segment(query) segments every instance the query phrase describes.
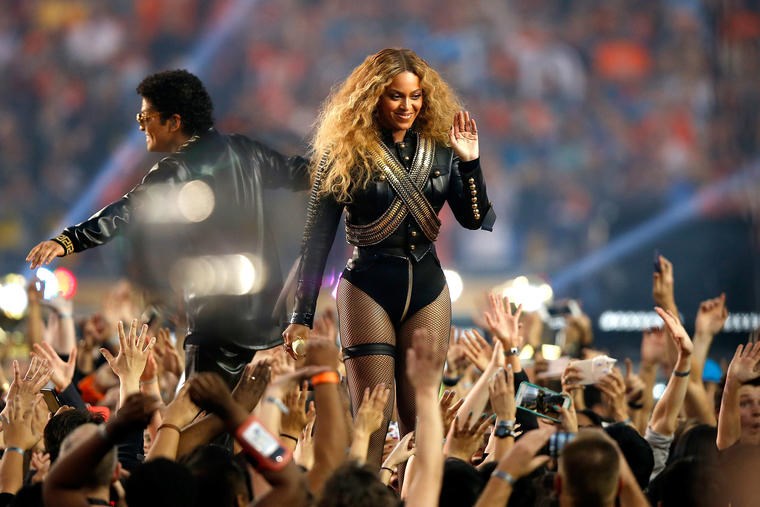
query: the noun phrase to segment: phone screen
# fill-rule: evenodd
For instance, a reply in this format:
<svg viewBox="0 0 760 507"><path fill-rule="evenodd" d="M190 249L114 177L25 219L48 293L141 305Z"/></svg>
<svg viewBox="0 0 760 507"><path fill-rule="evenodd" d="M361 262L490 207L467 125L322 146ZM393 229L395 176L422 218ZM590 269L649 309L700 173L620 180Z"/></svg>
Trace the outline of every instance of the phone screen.
<svg viewBox="0 0 760 507"><path fill-rule="evenodd" d="M259 453L271 458L276 453L280 446L279 442L260 424L255 422L247 427L243 434L243 438L259 452Z"/></svg>
<svg viewBox="0 0 760 507"><path fill-rule="evenodd" d="M565 407L569 406L569 398L562 394L527 382L521 383L516 397L516 401L518 408L529 411L541 417L559 422L561 415L559 407Z"/></svg>

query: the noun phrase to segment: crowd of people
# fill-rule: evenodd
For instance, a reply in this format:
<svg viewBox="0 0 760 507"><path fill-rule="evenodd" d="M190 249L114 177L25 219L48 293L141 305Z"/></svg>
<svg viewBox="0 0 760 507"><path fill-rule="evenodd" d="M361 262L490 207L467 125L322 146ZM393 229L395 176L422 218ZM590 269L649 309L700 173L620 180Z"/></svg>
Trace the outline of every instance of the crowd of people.
<svg viewBox="0 0 760 507"><path fill-rule="evenodd" d="M184 379L183 323L180 315L144 311L141 294L125 281L115 286L97 314L80 315L71 300L57 299L46 305L34 283L30 286L25 345L4 363L2 426L3 455L0 461L0 501L4 505L74 506L79 505L177 506L284 505L350 506L355 505L629 505L754 506L759 490L753 475L760 465L760 343L755 336L737 348L720 380L704 373L712 343L729 314L724 293L702 302L690 337L679 320L672 264L663 257L651 291L663 326L643 332L639 365L611 350L596 350L587 316L568 317L564 356L550 361L541 357L541 318L493 294L483 310L481 328L451 330L445 363L439 359L427 329L416 330L405 363L418 418L412 431L399 440L395 411L386 429L382 415L391 390L385 382L367 389L359 400L350 401L334 312L328 309L316 318L304 355L295 360L280 346L256 353L232 391L215 373L200 373ZM589 373L580 362L605 354L618 360L615 368ZM381 458L368 455L370 439L379 433L386 436ZM531 386L546 389L540 402L524 401ZM657 399L653 394L654 380L664 376L668 385ZM531 359L523 353L528 346L536 351Z"/></svg>
<svg viewBox="0 0 760 507"><path fill-rule="evenodd" d="M452 303L441 262L458 262L464 272L500 273L518 264L532 271L552 270L605 243L612 233L725 177L739 174L754 157L755 134L744 131L753 106L743 67L751 71L752 39L760 30L752 1L703 5L694 1L566 3L431 2L392 3L394 10L356 1L95 2L91 0L40 0L13 7L0 21L0 66L13 76L0 85L14 100L0 106L0 188L2 261L20 262L30 234L48 237L49 220L30 197L34 180L53 214L68 207L123 136L119 121L136 102L123 100L149 65L174 66L182 56L203 67L216 109L200 79L183 69L150 74L135 87L142 100L136 118L149 152L167 153L133 189L88 219L33 247L26 258L33 269L122 237L143 254L97 308L77 309L70 298L43 298L44 284L30 282L21 340L5 340L0 368L0 505L179 505L477 505L751 505L760 490L751 479L760 462L760 343L757 331L718 366L714 341L728 319L726 292L711 295L690 313L677 305L673 262L656 253L651 294L661 325L643 332L636 358L624 344L594 341L590 317L576 311L551 319L493 291L470 328L451 327ZM267 200L273 188L306 189L311 184L299 262L283 286ZM346 241L354 247L331 300L315 311L330 250L344 212ZM182 206L181 193L201 185L212 193L210 216L165 223L156 218ZM739 214L754 210L746 185L725 199L708 201L702 212ZM437 217L445 203L464 229L495 231L488 241L438 236L449 216ZM264 288L238 287L245 266L227 271L233 258L263 272ZM243 131L308 157L289 157L233 131ZM192 261L226 268L202 278ZM694 300L694 283L680 287L681 302ZM109 200L128 183L119 182L99 197ZM292 223L283 228L292 243L300 238ZM87 275L102 275L98 263L87 263ZM549 337L560 320L561 340ZM510 218L494 230L496 215ZM167 298L167 282L179 293Z"/></svg>

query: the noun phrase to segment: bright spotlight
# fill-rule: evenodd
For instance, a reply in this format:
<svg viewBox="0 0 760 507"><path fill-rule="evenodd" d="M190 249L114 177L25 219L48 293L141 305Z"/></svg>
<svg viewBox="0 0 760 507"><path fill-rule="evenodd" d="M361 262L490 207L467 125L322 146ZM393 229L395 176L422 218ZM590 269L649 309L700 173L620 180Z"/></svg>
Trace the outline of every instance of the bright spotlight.
<svg viewBox="0 0 760 507"><path fill-rule="evenodd" d="M543 358L547 360L556 360L560 358L562 354L562 348L556 345L546 344L541 344L541 350Z"/></svg>
<svg viewBox="0 0 760 507"><path fill-rule="evenodd" d="M15 274L10 274L5 277L0 285L0 311L9 318L17 320L22 318L28 305L28 298L26 290L26 281L23 276Z"/></svg>
<svg viewBox="0 0 760 507"><path fill-rule="evenodd" d="M180 214L188 221L196 223L206 220L214 210L215 204L214 192L208 184L199 180L194 180L184 185L179 192L177 198L177 203Z"/></svg>
<svg viewBox="0 0 760 507"><path fill-rule="evenodd" d="M190 297L218 295L241 295L254 293L261 290L266 280L266 271L264 265L259 258L250 254L238 254L181 258L170 268L170 280L172 287L176 290L184 292Z"/></svg>
<svg viewBox="0 0 760 507"><path fill-rule="evenodd" d="M58 268L53 272L58 282L59 290L61 296L67 299L73 298L76 293L77 287L77 280L73 273L67 269L63 268Z"/></svg>
<svg viewBox="0 0 760 507"><path fill-rule="evenodd" d="M456 271L452 270L444 269L444 274L449 288L451 303L455 302L461 297L463 290L463 281L460 275Z"/></svg>
<svg viewBox="0 0 760 507"><path fill-rule="evenodd" d="M519 276L495 288L494 291L510 299L510 302L516 305L522 305L524 311L529 312L534 312L552 300L553 296L553 289L544 281L537 278L525 276Z"/></svg>
<svg viewBox="0 0 760 507"><path fill-rule="evenodd" d="M60 292L58 279L53 271L43 267L37 269L35 275L40 281L44 283L44 288L43 299L50 300L57 296Z"/></svg>

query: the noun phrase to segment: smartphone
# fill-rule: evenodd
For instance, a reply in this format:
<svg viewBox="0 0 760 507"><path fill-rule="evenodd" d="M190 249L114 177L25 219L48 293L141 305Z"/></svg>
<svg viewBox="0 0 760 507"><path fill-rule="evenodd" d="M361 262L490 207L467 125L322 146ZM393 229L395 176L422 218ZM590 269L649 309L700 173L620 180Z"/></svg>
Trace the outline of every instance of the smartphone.
<svg viewBox="0 0 760 507"><path fill-rule="evenodd" d="M654 249L653 262L653 266L654 272L659 273L661 273L660 257L660 253L658 249Z"/></svg>
<svg viewBox="0 0 760 507"><path fill-rule="evenodd" d="M534 384L526 382L522 382L519 387L515 399L517 408L530 412L540 417L556 422L560 422L561 413L558 407L568 408L570 404L570 398L562 394Z"/></svg>
<svg viewBox="0 0 760 507"><path fill-rule="evenodd" d="M54 389L47 388L43 388L41 391L44 400L48 408L51 413L55 413L62 405L60 399Z"/></svg>
<svg viewBox="0 0 760 507"><path fill-rule="evenodd" d="M559 301L547 306L547 312L550 317L578 316L582 314L579 302L571 298L566 300Z"/></svg>
<svg viewBox="0 0 760 507"><path fill-rule="evenodd" d="M589 359L573 362L572 367L578 370L582 378L578 383L582 385L588 385L596 383L602 377L612 372L612 370L617 361L616 359L604 355L600 355Z"/></svg>
<svg viewBox="0 0 760 507"><path fill-rule="evenodd" d="M393 421L392 420L389 424L388 429L387 436L396 440L400 440L400 432L399 427L397 422Z"/></svg>
<svg viewBox="0 0 760 507"><path fill-rule="evenodd" d="M259 420L252 416L236 430L235 436L248 455L255 461L257 467L269 470L276 471L282 470L292 458L292 454L290 450L283 446L277 438L267 430Z"/></svg>
<svg viewBox="0 0 760 507"><path fill-rule="evenodd" d="M559 457L565 445L570 442L575 438L576 434L563 431L557 431L551 435L548 442L539 452L538 454L547 455L555 459Z"/></svg>

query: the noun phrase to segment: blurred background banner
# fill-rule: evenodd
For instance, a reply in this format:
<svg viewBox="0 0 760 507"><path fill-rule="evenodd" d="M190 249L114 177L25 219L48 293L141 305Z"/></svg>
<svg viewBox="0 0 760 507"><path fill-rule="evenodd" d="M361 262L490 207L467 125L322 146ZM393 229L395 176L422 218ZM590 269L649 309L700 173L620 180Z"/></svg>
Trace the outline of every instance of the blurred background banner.
<svg viewBox="0 0 760 507"><path fill-rule="evenodd" d="M760 175L758 157L760 150L760 6L754 1L492 0L462 1L248 0L28 0L6 4L0 13L0 242L0 274L19 273L28 248L70 223L78 222L135 185L158 158L145 153L134 119L141 102L134 88L147 73L184 66L202 77L215 103L218 128L258 138L289 154L303 153L321 100L366 56L384 47L409 47L430 62L460 94L479 125L483 166L498 219L493 233L444 226L437 246L443 265L457 275L462 294L454 306L455 317L465 321L484 291L524 275L551 288L554 299L575 298L596 325L604 312L651 312L652 259L655 249L674 262L678 305L691 323L700 301L726 291L730 311L753 316L760 307ZM81 298L129 274L133 257L124 239L59 262L77 276ZM300 243L306 195L270 192L283 265L290 266ZM348 246L338 237L326 274L334 279L347 257ZM597 327L596 341L624 340L629 331Z"/></svg>

